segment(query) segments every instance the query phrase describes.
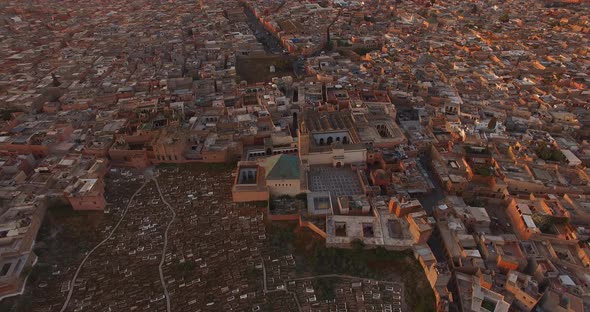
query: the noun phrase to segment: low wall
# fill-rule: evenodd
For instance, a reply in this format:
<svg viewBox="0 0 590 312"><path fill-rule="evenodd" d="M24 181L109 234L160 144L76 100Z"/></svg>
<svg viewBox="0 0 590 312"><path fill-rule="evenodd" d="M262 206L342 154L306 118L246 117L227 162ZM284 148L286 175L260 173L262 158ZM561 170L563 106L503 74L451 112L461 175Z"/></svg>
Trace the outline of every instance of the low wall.
<svg viewBox="0 0 590 312"><path fill-rule="evenodd" d="M311 222L307 221L303 221L301 218L301 215L297 214L275 215L273 215L269 214L269 220L277 222L278 221L297 221L299 226L302 227L306 227L322 237L322 238L326 239L327 235L324 231Z"/></svg>
<svg viewBox="0 0 590 312"><path fill-rule="evenodd" d="M264 201L268 201L269 199L269 195L268 191L255 191L241 192L237 192L233 191L232 196L233 202L247 202Z"/></svg>

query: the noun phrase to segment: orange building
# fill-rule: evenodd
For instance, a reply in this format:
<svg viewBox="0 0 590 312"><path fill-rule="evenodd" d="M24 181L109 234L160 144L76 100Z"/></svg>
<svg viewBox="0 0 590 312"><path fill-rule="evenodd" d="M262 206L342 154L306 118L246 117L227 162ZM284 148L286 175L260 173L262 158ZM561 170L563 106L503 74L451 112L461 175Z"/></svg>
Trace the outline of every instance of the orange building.
<svg viewBox="0 0 590 312"><path fill-rule="evenodd" d="M237 173L232 190L232 197L234 202L264 201L269 199L269 191L266 185L265 172L264 167L260 166L255 162L251 161L242 161L238 163Z"/></svg>
<svg viewBox="0 0 590 312"><path fill-rule="evenodd" d="M399 196L397 197L392 197L389 202L389 211L393 213L399 217L403 217L411 213L418 212L424 209L421 204L418 200L409 198L408 196Z"/></svg>
<svg viewBox="0 0 590 312"><path fill-rule="evenodd" d="M90 179L79 179L73 184L69 186L64 190L64 194L74 210L103 210L106 205L106 201L104 197L104 184L102 180L103 179L94 178Z"/></svg>

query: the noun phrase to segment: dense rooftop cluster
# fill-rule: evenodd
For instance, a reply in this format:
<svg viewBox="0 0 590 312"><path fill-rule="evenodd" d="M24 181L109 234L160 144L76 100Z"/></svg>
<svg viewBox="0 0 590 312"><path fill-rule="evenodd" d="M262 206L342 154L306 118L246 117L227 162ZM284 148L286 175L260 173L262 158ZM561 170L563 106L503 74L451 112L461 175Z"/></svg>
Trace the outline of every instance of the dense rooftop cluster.
<svg viewBox="0 0 590 312"><path fill-rule="evenodd" d="M119 215L126 203L108 192L110 185L147 178L134 172L115 179L109 177L120 173L113 166L145 170L153 165L238 162L233 177L226 173L223 185L204 175L175 181L173 169L155 171L164 182L164 195L157 195L155 183L147 181L141 199L132 204L143 208L139 214L132 211L118 238L84 267L91 274L70 284L74 263L65 261L63 274L55 267L55 298L35 303L56 310L62 295L75 290L70 309L80 309L100 301L103 308L156 307L186 309L195 304L213 309L250 309L373 308L388 311L402 310L401 286L373 280L359 282L353 277L340 278L335 301L317 299L312 279L297 279L292 255L276 255L266 249L264 222L293 221L312 232L329 248L365 247L413 252L434 291L438 311L584 311L590 294L590 70L590 6L584 0L436 1L331 0L109 1L71 1L47 3L8 1L0 5L0 296L19 294L24 289L26 276L38 259L33 249L47 208L67 204L75 210L103 211ZM158 278L143 273L144 265L121 270L108 261L133 261L146 248L141 262L157 262L149 248L161 249L165 224L148 219L168 217L164 198L178 206L183 222L215 223L218 235L231 230L233 234L199 250L212 259L245 261L228 272L217 263L197 264L204 280L177 281L175 268L184 267L190 247L173 245L210 239L200 234L188 239L182 227L172 231L173 250L160 264L171 290L161 297ZM127 289L146 284L147 291L122 297L117 285ZM184 180L203 184L203 192L177 189ZM185 213L199 201L216 212ZM263 285L253 284L246 276L264 270ZM222 274L226 280L205 285L206 275ZM239 246L228 238L242 234L249 239ZM135 235L139 225L142 239L124 241L125 235ZM192 286L202 288L197 297L183 291ZM263 203L260 212L246 202ZM112 286L99 285L108 276Z"/></svg>

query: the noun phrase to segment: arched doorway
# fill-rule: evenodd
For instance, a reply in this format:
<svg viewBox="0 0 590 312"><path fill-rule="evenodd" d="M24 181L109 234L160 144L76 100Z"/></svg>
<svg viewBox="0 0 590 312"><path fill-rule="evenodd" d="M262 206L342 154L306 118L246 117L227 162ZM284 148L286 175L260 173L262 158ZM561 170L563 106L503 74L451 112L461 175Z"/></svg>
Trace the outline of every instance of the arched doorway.
<svg viewBox="0 0 590 312"><path fill-rule="evenodd" d="M324 145L324 139L322 138L320 138L319 143L320 145Z"/></svg>
<svg viewBox="0 0 590 312"><path fill-rule="evenodd" d="M330 135L330 137L328 137L327 142L328 146L329 145L333 143L333 139Z"/></svg>
<svg viewBox="0 0 590 312"><path fill-rule="evenodd" d="M342 140L343 145L344 144L348 144L348 141L349 143L348 137L344 136Z"/></svg>
<svg viewBox="0 0 590 312"><path fill-rule="evenodd" d="M336 162L336 167L338 168L342 167L342 163L340 162Z"/></svg>

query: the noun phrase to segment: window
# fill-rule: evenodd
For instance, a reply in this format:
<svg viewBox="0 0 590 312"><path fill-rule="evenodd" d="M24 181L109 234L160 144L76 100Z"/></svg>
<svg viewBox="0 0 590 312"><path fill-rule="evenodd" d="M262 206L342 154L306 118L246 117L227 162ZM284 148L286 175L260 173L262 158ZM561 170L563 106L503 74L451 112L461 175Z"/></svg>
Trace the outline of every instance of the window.
<svg viewBox="0 0 590 312"><path fill-rule="evenodd" d="M21 258L17 261L17 262L13 267L13 271L17 272L21 270L24 265L25 260Z"/></svg>
<svg viewBox="0 0 590 312"><path fill-rule="evenodd" d="M5 263L2 268L0 272L0 276L6 276L11 267L12 263Z"/></svg>
<svg viewBox="0 0 590 312"><path fill-rule="evenodd" d="M342 222L335 222L335 236L343 237L347 235L346 227L346 223Z"/></svg>

